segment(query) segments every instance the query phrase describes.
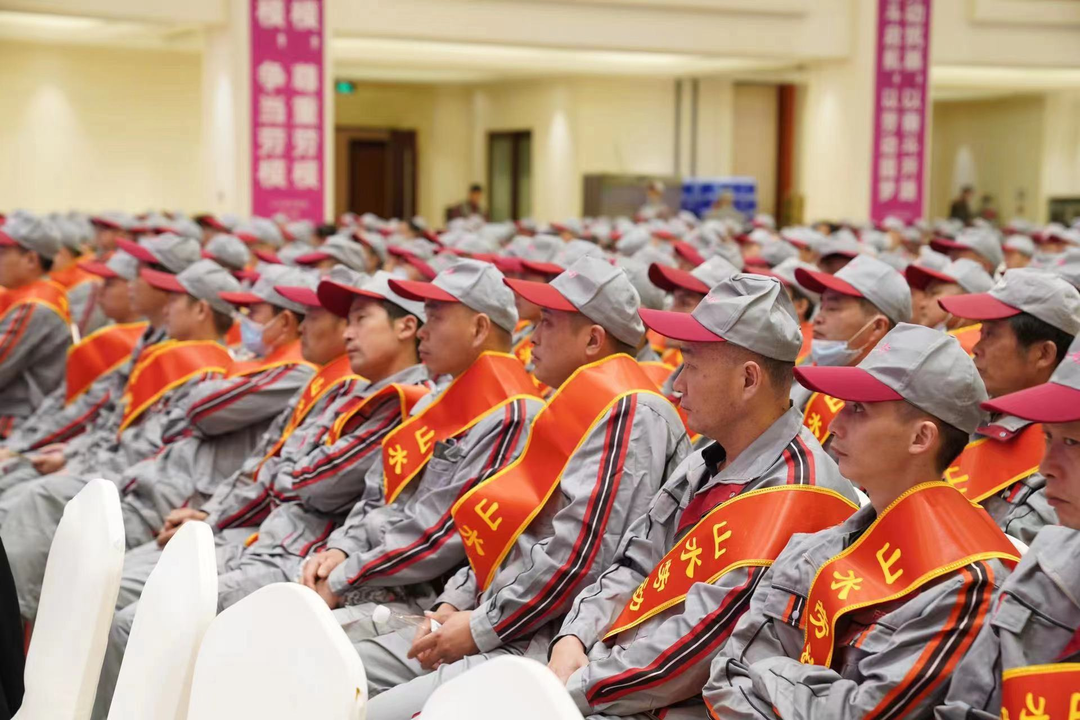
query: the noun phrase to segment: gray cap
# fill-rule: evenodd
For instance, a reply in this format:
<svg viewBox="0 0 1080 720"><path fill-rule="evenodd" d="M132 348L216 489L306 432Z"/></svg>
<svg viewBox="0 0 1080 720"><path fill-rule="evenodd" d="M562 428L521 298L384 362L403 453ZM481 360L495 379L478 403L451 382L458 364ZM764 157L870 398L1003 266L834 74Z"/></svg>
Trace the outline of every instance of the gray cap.
<svg viewBox="0 0 1080 720"><path fill-rule="evenodd" d="M310 220L298 220L287 223L285 227L286 231L291 235L294 242L310 244L315 235L315 226Z"/></svg>
<svg viewBox="0 0 1080 720"><path fill-rule="evenodd" d="M333 259L350 268L360 272L366 272L367 268L363 245L349 234L337 234L329 238L320 246L313 251L295 258L295 263L303 265L313 264L325 259Z"/></svg>
<svg viewBox="0 0 1080 720"><path fill-rule="evenodd" d="M548 235L541 235L531 236L520 235L513 238L504 253L508 257L537 262L550 262L561 249L564 243L560 238Z"/></svg>
<svg viewBox="0 0 1080 720"><path fill-rule="evenodd" d="M771 272L778 277L785 283L796 288L816 305L820 303L820 293L811 290L798 281L795 270L801 268L808 271L814 271L818 269L811 264L801 261L796 258L789 258L772 268Z"/></svg>
<svg viewBox="0 0 1080 720"><path fill-rule="evenodd" d="M933 250L926 246L924 246L920 249L919 256L913 264L922 267L938 270L943 270L951 262L947 255Z"/></svg>
<svg viewBox="0 0 1080 720"><path fill-rule="evenodd" d="M710 247L709 249L713 256L719 256L726 260L740 271L745 268L745 261L740 248L736 243L729 241L724 241Z"/></svg>
<svg viewBox="0 0 1080 720"><path fill-rule="evenodd" d="M665 336L688 342L730 342L760 355L785 362L795 362L802 347L803 339L795 309L785 289L778 279L750 273L738 273L714 286L689 316L683 313L642 310L641 315L649 327Z"/></svg>
<svg viewBox="0 0 1080 720"><path fill-rule="evenodd" d="M202 230L196 222L186 217L177 217L167 224L168 229L175 234L185 237L201 240L202 236Z"/></svg>
<svg viewBox="0 0 1080 720"><path fill-rule="evenodd" d="M387 272L379 270L369 277L354 273L349 277L345 277L340 274L331 273L323 279L318 288L318 297L323 306L331 312L343 317L347 317L353 301L356 297L364 297L391 302L409 313L414 315L422 322L427 322L423 302L404 297L393 290L388 283L394 278Z"/></svg>
<svg viewBox="0 0 1080 720"><path fill-rule="evenodd" d="M606 258L607 255L604 250L594 243L586 240L577 239L573 239L565 243L556 255L553 262L565 269L569 269L573 265L580 259L586 257Z"/></svg>
<svg viewBox="0 0 1080 720"><path fill-rule="evenodd" d="M970 435L980 426L983 416L979 404L989 399L984 384L972 360L953 336L923 326L901 323L891 330L856 367L796 367L796 376L800 383L809 389L853 402L880 402L902 400Z"/></svg>
<svg viewBox="0 0 1080 720"><path fill-rule="evenodd" d="M504 276L492 263L464 258L438 274L431 283L393 279L389 280L389 287L396 293L404 298L418 301L459 302L476 312L487 315L495 325L510 333L514 331L518 321L518 315L512 291L504 284Z"/></svg>
<svg viewBox="0 0 1080 720"><path fill-rule="evenodd" d="M1005 251L1018 251L1029 258L1034 255L1035 249L1034 241L1029 236L1018 234L1014 234L1007 237L1003 245Z"/></svg>
<svg viewBox="0 0 1080 720"><path fill-rule="evenodd" d="M869 255L859 255L834 275L800 268L794 271L800 284L815 292L823 292L830 289L845 295L865 298L894 323L907 322L911 318L912 306L910 289L903 275L891 266Z"/></svg>
<svg viewBox="0 0 1080 720"><path fill-rule="evenodd" d="M947 311L958 317L979 320L996 320L1014 316L1025 312L1072 336L1080 335L1080 292L1063 278L1048 271L1028 268L1007 270L998 282L989 292L941 298L938 302Z"/></svg>
<svg viewBox="0 0 1080 720"><path fill-rule="evenodd" d="M42 257L50 260L54 258L61 246L60 230L55 223L29 213L14 213L8 217L0 228L0 245L15 246L35 252Z"/></svg>
<svg viewBox="0 0 1080 720"><path fill-rule="evenodd" d="M63 247L75 253L81 253L84 239L81 227L76 222L60 217L51 219L59 233L60 242Z"/></svg>
<svg viewBox="0 0 1080 720"><path fill-rule="evenodd" d="M1055 258L1052 264L1047 269L1063 278L1076 288L1080 289L1080 249L1071 248Z"/></svg>
<svg viewBox="0 0 1080 720"><path fill-rule="evenodd" d="M931 242L931 247L938 251L946 253L950 250L961 249L970 249L991 263L995 268L1003 262L1004 257L1001 245L995 233L991 231L975 229L966 229L960 233L953 239L938 238Z"/></svg>
<svg viewBox="0 0 1080 720"><path fill-rule="evenodd" d="M741 271L721 256L713 256L689 272L659 264L651 265L649 271L649 277L653 284L662 289L673 292L677 289L686 290L704 295L714 286Z"/></svg>
<svg viewBox="0 0 1080 720"><path fill-rule="evenodd" d="M119 247L143 262L161 265L174 274L182 271L203 258L199 242L191 238L182 237L169 233L156 236L147 236L136 243L125 239L118 240Z"/></svg>
<svg viewBox="0 0 1080 720"><path fill-rule="evenodd" d="M355 231L353 234L354 239L361 243L375 253L381 263L386 262L388 255L388 247L385 239L378 233L373 232ZM412 250L418 257L421 253L411 247L406 249ZM429 252L427 257L432 256Z"/></svg>
<svg viewBox="0 0 1080 720"><path fill-rule="evenodd" d="M925 289L931 281L958 284L966 293L981 293L989 291L994 286L994 280L981 264L973 260L965 258L961 258L952 262L940 271L913 265L908 267L906 276L911 286L920 289Z"/></svg>
<svg viewBox="0 0 1080 720"><path fill-rule="evenodd" d="M309 311L308 307L284 296L275 289L279 286L290 287L302 287L314 290L318 283L319 277L314 273L282 265L269 265L248 292L224 292L221 298L232 304L244 305L262 302L303 315Z"/></svg>
<svg viewBox="0 0 1080 720"><path fill-rule="evenodd" d="M794 246L787 242L782 240L771 240L761 244L759 253L761 258L765 260L770 267L773 267L788 259L794 258L798 256L798 251Z"/></svg>
<svg viewBox="0 0 1080 720"><path fill-rule="evenodd" d="M138 260L129 254L121 250L116 250L104 265L119 277L128 281L133 281L138 276L139 266Z"/></svg>
<svg viewBox="0 0 1080 720"><path fill-rule="evenodd" d="M622 268L638 295L641 308L663 309L666 298L666 293L649 280L650 266L656 263L647 263L634 258L619 257L617 261L618 266Z"/></svg>
<svg viewBox="0 0 1080 720"><path fill-rule="evenodd" d="M246 244L234 235L219 233L212 237L204 248L204 255L213 260L217 261L228 269L235 271L243 270L250 263L252 255Z"/></svg>
<svg viewBox="0 0 1080 720"><path fill-rule="evenodd" d="M184 292L193 297L207 302L214 310L230 316L234 313L234 307L221 297L221 293L238 293L242 288L232 274L213 260L200 260L176 275L148 269L142 270L142 275L152 286L171 292Z"/></svg>
<svg viewBox="0 0 1080 720"><path fill-rule="evenodd" d="M638 314L640 298L626 272L603 259L593 256L585 256L576 261L548 284L515 280L506 281L519 295L543 308L568 312L580 312L620 341L636 348L644 336L644 327Z"/></svg>
<svg viewBox="0 0 1080 720"><path fill-rule="evenodd" d="M644 228L636 227L627 232L616 242L615 247L616 251L625 255L632 255L648 245L651 239L651 233Z"/></svg>
<svg viewBox="0 0 1080 720"><path fill-rule="evenodd" d="M848 231L842 230L828 236L825 240L820 242L817 249L821 258L823 258L833 255L841 255L852 258L856 258L863 253L863 249L853 234Z"/></svg>
<svg viewBox="0 0 1080 720"><path fill-rule="evenodd" d="M267 244L279 250L284 244L284 237L278 225L268 218L254 217L247 222L240 223L233 229L233 234L245 241L251 243Z"/></svg>

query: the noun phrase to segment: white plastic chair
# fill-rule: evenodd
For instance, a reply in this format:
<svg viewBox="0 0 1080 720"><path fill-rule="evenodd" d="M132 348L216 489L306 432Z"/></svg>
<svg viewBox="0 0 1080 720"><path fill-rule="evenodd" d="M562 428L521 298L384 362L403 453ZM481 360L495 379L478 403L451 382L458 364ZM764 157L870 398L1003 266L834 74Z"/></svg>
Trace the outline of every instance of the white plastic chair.
<svg viewBox="0 0 1080 720"><path fill-rule="evenodd" d="M100 478L89 482L66 506L52 543L44 575L39 608L25 667L25 697L15 720L85 720L90 717L119 587L125 548L125 535L118 492L114 483Z"/></svg>
<svg viewBox="0 0 1080 720"><path fill-rule="evenodd" d="M296 583L277 583L262 588L221 613L206 632L195 666L187 720L295 720L299 718L317 718L321 720L363 720L367 699L367 683L361 660L326 604L314 591Z"/></svg>
<svg viewBox="0 0 1080 720"><path fill-rule="evenodd" d="M566 689L546 666L534 660L513 656L505 656L486 662L439 686L424 705L421 715L422 720L503 720L511 717L517 720L582 720L582 716ZM481 696L484 702L476 702Z"/></svg>
<svg viewBox="0 0 1080 720"><path fill-rule="evenodd" d="M139 602L109 711L108 720L182 720L186 718L193 671L200 644L217 611L217 572L214 539L210 527L202 522L189 522L184 524L166 546L147 581Z"/></svg>

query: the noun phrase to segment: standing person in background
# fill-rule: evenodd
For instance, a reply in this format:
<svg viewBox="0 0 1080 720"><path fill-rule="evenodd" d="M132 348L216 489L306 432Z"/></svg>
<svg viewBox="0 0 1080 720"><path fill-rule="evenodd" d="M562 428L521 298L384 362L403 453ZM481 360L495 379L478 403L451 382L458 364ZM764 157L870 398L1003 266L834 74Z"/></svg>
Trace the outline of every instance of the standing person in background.
<svg viewBox="0 0 1080 720"><path fill-rule="evenodd" d="M974 189L971 185L966 185L961 188L960 195L951 203L949 215L950 219L956 219L962 221L965 225L970 224L972 217L970 202L974 194Z"/></svg>
<svg viewBox="0 0 1080 720"><path fill-rule="evenodd" d="M746 219L744 215L734 207L734 196L730 190L723 190L719 195L705 215L704 219L725 220L732 220L740 223L745 223Z"/></svg>
<svg viewBox="0 0 1080 720"><path fill-rule="evenodd" d="M663 195L665 188L663 183L657 180L649 182L646 191L646 203L640 207L637 213L638 219L642 221L657 219L666 219L672 215L672 210L663 202Z"/></svg>
<svg viewBox="0 0 1080 720"><path fill-rule="evenodd" d="M483 196L483 187L479 183L475 183L470 186L467 199L458 204L447 209L447 221L459 218L466 218L474 216L480 216L486 219L486 214L482 206Z"/></svg>

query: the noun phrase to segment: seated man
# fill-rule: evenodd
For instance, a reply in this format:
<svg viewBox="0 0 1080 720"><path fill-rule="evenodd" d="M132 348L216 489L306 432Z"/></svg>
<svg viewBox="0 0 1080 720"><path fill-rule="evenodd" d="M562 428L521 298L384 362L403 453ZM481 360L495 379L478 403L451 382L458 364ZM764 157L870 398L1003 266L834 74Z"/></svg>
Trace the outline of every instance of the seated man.
<svg viewBox="0 0 1080 720"><path fill-rule="evenodd" d="M998 601L968 654L960 660L945 704L936 710L938 720L954 720L1038 717L1067 718L1076 711L1076 692L1080 685L1080 431L1080 339L1046 383L996 398L982 405L990 411L1042 423L1047 442L1039 471L1046 479L1050 504L1055 507L1060 523L1043 527L1015 570L1003 583ZM1036 706L1045 714L1033 713ZM1035 707L1028 703L1038 697Z"/></svg>
<svg viewBox="0 0 1080 720"><path fill-rule="evenodd" d="M450 507L465 492L509 463L522 451L530 422L542 406L530 377L517 359L507 355L517 318L511 291L504 285L501 273L492 264L466 259L441 272L432 283L390 280L390 288L405 299L424 302L427 321L418 335L420 356L432 377L451 376L453 380L416 404L408 421L383 443L382 457L373 464L368 475L369 492L353 508L344 526L331 535L324 551L306 561L302 581L320 593L332 608L342 603L385 602L405 612L418 612L430 605L441 586L431 586L463 563L464 551L450 519ZM410 446L408 439L417 435L426 439L427 448ZM367 635L377 634L370 626Z"/></svg>
<svg viewBox="0 0 1080 720"><path fill-rule="evenodd" d="M434 616L443 625L434 632L427 623L415 634L395 633L358 644L373 698L367 710L371 720L412 717L438 685L491 657L509 653L544 659L553 630L577 593L595 580L613 559L619 537L646 510L664 479L690 451L680 417L631 356L644 337L637 295L624 271L599 258L584 256L548 284L508 280L506 284L542 308L542 319L534 332L536 375L546 385L558 388L531 425L526 450L517 461L460 496L447 513L469 564L446 583ZM366 583L381 582L386 560L372 556L360 570Z"/></svg>
<svg viewBox="0 0 1080 720"><path fill-rule="evenodd" d="M777 277L784 285L795 307L803 339L803 343L796 364L800 365L809 360L811 351L814 326L813 319L821 301L821 295L809 289L800 283L795 274L796 269L815 270L814 266L795 258L788 258L773 267L768 274Z"/></svg>
<svg viewBox="0 0 1080 720"><path fill-rule="evenodd" d="M709 664L748 605L755 586L792 533L816 531L845 520L856 508L854 490L801 421L801 414L788 403L793 367L803 341L794 309L780 281L742 273L718 283L694 311L691 320L680 314L641 310L646 325L680 342L687 364L674 383L685 403L690 427L709 440L708 446L687 458L664 483L646 513L628 528L609 567L577 596L552 647L549 666L564 682L584 715L626 716L689 701L701 708L700 693L709 675Z"/></svg>
<svg viewBox="0 0 1080 720"><path fill-rule="evenodd" d="M794 272L796 280L811 291L821 293L821 302L815 318L810 360L814 366L832 367L853 366L866 357L888 331L897 324L909 321L912 311L910 290L902 274L887 264L867 255L858 255L834 274L797 268ZM793 387L792 399L796 407L804 411L804 422L821 444L827 446L832 420L843 407L843 401L811 390L800 384Z"/></svg>
<svg viewBox="0 0 1080 720"><path fill-rule="evenodd" d="M941 330L957 337L965 351L971 354L980 336L980 325L952 314L939 304L938 299L966 294L985 293L993 287L994 281L979 263L969 259L962 258L952 262L943 270L912 264L905 269L905 276L913 291L920 291L919 324Z"/></svg>
<svg viewBox="0 0 1080 720"><path fill-rule="evenodd" d="M82 338L101 328L107 321L95 299L101 287L101 277L87 271L83 265L84 261L90 258L86 242L91 239L91 227L88 221L85 225L78 221L54 215L49 218L58 231L59 249L53 261L53 266L48 278L63 287L67 295L72 323Z"/></svg>
<svg viewBox="0 0 1080 720"><path fill-rule="evenodd" d="M995 232L987 229L970 228L962 231L953 239L943 237L931 240L931 246L934 250L948 255L950 260L969 259L980 264L989 274L994 275L1004 260L1004 253Z"/></svg>
<svg viewBox="0 0 1080 720"><path fill-rule="evenodd" d="M755 589L748 608L714 662L703 694L713 717L827 718L924 717L944 696L956 659L968 650L991 607L994 590L1017 559L1013 545L987 514L948 484L937 479L977 425L986 393L973 363L954 338L928 328L903 323L894 328L857 367L795 369L800 382L847 402L833 424L833 449L843 475L866 490L870 502L841 525L811 534L794 536Z"/></svg>
<svg viewBox="0 0 1080 720"><path fill-rule="evenodd" d="M0 287L7 289L0 298L0 439L8 437L64 380L67 348L72 342L67 296L62 287L48 280L47 274L59 249L58 229L52 223L26 213L11 215L0 228Z"/></svg>
<svg viewBox="0 0 1080 720"><path fill-rule="evenodd" d="M940 305L953 315L982 321L980 338L973 350L974 362L992 399L1047 382L1080 329L1080 293L1059 276L1033 269L1008 270L990 292L940 298ZM975 432L967 449L949 468L944 478L959 487L972 502L980 502L1005 532L1029 544L1044 525L1056 523L1052 507L1047 502L1044 477L1037 470L1044 447L1043 430L1039 424L1005 414L993 413Z"/></svg>

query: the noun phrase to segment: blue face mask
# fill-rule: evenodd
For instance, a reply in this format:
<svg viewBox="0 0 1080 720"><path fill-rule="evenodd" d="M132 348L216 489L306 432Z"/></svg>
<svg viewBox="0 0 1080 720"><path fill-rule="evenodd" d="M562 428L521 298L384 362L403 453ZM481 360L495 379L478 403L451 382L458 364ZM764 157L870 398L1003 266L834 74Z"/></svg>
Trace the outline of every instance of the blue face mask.
<svg viewBox="0 0 1080 720"><path fill-rule="evenodd" d="M246 316L240 315L240 325L242 345L245 349L257 356L264 356L267 349L263 341L264 325L258 323Z"/></svg>
<svg viewBox="0 0 1080 720"><path fill-rule="evenodd" d="M850 365L862 352L866 346L853 348L849 346L850 342L863 333L874 322L872 320L861 328L848 340L835 340L813 339L811 346L811 360L816 366L835 367L842 367Z"/></svg>

